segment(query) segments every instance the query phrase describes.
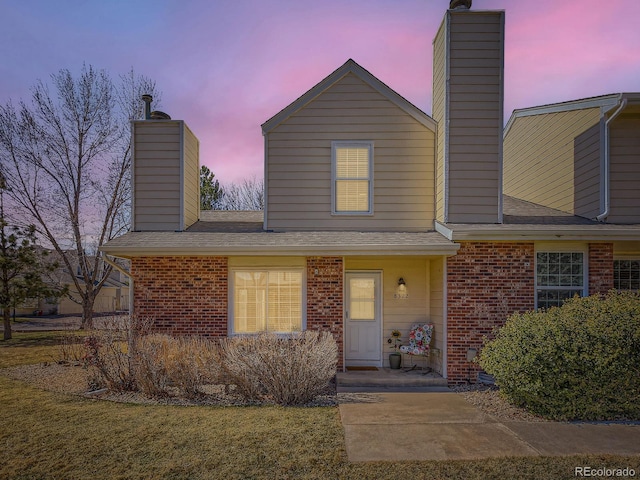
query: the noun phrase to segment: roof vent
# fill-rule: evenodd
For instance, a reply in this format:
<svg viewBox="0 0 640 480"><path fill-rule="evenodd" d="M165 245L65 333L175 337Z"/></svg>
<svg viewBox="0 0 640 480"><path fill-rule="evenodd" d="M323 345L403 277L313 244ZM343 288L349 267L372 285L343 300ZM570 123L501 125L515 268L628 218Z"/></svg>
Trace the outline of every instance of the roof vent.
<svg viewBox="0 0 640 480"><path fill-rule="evenodd" d="M451 0L450 4L449 9L454 10L466 10L470 9L472 4L472 0Z"/></svg>
<svg viewBox="0 0 640 480"><path fill-rule="evenodd" d="M167 113L160 111L152 111L150 114L150 118L154 120L171 120L171 118Z"/></svg>
<svg viewBox="0 0 640 480"><path fill-rule="evenodd" d="M151 103L153 99L152 95L147 94L143 94L141 98L145 104L145 112L144 119L147 120L151 119Z"/></svg>

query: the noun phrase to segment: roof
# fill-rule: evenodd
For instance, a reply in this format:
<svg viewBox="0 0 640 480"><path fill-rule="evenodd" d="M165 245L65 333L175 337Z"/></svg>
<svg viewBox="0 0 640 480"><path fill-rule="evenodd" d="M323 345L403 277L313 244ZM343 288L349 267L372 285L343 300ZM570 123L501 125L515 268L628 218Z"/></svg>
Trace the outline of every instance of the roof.
<svg viewBox="0 0 640 480"><path fill-rule="evenodd" d="M385 255L454 255L459 247L435 231L423 232L357 232L313 231L273 232L263 231L263 211L247 212L202 211L201 220L183 232L131 232L110 241L100 249L111 255L127 258L139 256L176 255L180 256L203 255Z"/></svg>
<svg viewBox="0 0 640 480"><path fill-rule="evenodd" d="M436 221L436 230L452 241L549 241L558 240L581 241L638 241L640 237L640 225L622 225L603 223L508 196L503 195L503 224L444 224Z"/></svg>
<svg viewBox="0 0 640 480"><path fill-rule="evenodd" d="M599 222L582 217L573 215L562 211L512 197L507 195L503 195L503 224L555 225L590 225L597 224Z"/></svg>
<svg viewBox="0 0 640 480"><path fill-rule="evenodd" d="M616 93L606 95L544 105L514 110L504 129L503 138L507 135L514 122L519 118L529 116L571 111L592 108L601 108L602 115L615 107L624 99L631 103L640 103L640 93Z"/></svg>
<svg viewBox="0 0 640 480"><path fill-rule="evenodd" d="M430 129L435 131L436 127L436 122L430 116L407 100L354 61L350 59L348 61L285 108L262 124L263 135L267 134L281 123L303 108L336 83L349 73L353 74L369 85L393 103L415 119Z"/></svg>

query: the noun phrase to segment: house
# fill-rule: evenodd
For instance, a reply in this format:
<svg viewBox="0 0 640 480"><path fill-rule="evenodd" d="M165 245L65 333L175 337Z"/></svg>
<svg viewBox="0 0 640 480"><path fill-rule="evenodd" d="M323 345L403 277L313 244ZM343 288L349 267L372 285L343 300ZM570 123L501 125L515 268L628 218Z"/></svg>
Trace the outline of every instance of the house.
<svg viewBox="0 0 640 480"><path fill-rule="evenodd" d="M169 333L217 336L312 329L331 331L339 345L338 366L388 366L386 337L396 328L406 337L413 323L430 322L435 326L429 363L450 383L464 382L477 367L466 359L510 313L555 305L574 294L587 295L615 288L638 288L640 257L640 190L631 188L640 181L640 94L620 94L515 112L503 131L504 11L448 10L434 40L433 113L425 114L354 61L348 61L262 125L265 144L265 212L198 212L198 140L182 120L133 121L133 201L131 231L101 247L106 254L131 260L134 313L156 319L155 329Z"/></svg>
<svg viewBox="0 0 640 480"><path fill-rule="evenodd" d="M59 288L66 287L66 293L60 297L40 298L29 298L15 308L15 315L83 315L81 297L75 285L74 279L70 276L65 267L60 266L52 272L46 274L45 281ZM95 298L93 309L94 313L109 313L129 311L129 279L126 274L126 262L117 262L122 264L119 270L113 269ZM80 285L84 285L83 277L73 251L68 253L76 269L76 280ZM61 263L60 256L53 250L47 250L48 259ZM91 261L96 257L87 257Z"/></svg>

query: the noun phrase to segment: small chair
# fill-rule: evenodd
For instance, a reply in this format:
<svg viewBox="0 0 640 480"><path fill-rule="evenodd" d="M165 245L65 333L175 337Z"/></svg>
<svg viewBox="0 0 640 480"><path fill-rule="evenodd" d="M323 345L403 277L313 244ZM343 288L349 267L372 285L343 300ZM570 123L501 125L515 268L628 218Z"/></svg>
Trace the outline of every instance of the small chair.
<svg viewBox="0 0 640 480"><path fill-rule="evenodd" d="M430 343L432 338L433 328L433 324L414 324L411 328L409 335L409 344L401 346L400 349L401 353L409 355L413 357L418 356L428 359L430 352ZM412 366L404 371L407 372L415 369L417 365L412 362ZM423 374L429 373L426 370Z"/></svg>

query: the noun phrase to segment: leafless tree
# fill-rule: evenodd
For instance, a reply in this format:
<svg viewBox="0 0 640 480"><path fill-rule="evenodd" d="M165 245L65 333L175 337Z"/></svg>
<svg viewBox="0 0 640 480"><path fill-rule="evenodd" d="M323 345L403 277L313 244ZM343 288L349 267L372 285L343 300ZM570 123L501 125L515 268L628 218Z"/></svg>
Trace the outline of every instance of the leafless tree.
<svg viewBox="0 0 640 480"><path fill-rule="evenodd" d="M105 242L127 230L129 223L131 153L130 148L130 120L143 117L144 106L140 99L143 93L150 93L157 102L160 97L153 80L130 72L114 83L105 71L84 65L76 78L66 68L51 76L50 85L39 80L32 89L31 102L20 101L16 108L11 102L0 106L0 168L7 181L7 191L16 215L26 224L35 224L40 237L47 240L57 253L78 294L74 299L83 306L82 327L92 328L94 302L111 270L98 248Z"/></svg>
<svg viewBox="0 0 640 480"><path fill-rule="evenodd" d="M264 180L253 177L249 179L245 179L239 183L233 183L223 187L223 194L217 209L222 210L264 210Z"/></svg>

